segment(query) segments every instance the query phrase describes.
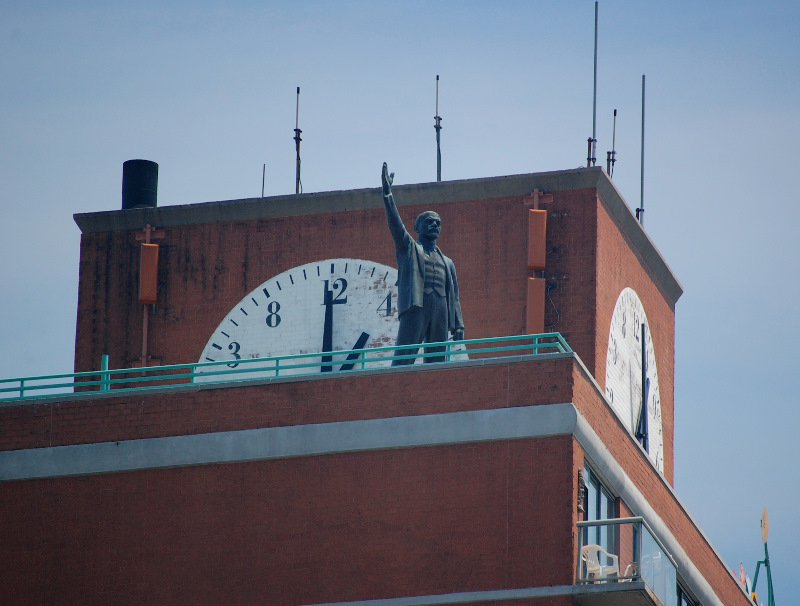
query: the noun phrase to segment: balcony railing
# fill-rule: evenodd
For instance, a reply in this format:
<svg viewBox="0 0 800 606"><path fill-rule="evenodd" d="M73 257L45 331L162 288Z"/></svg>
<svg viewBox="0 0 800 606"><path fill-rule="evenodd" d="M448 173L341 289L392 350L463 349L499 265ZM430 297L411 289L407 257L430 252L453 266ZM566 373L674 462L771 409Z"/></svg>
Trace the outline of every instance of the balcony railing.
<svg viewBox="0 0 800 606"><path fill-rule="evenodd" d="M676 563L642 517L612 519L578 522L577 584L619 583L622 590L623 584L633 581L643 581L663 604L677 604L677 576Z"/></svg>
<svg viewBox="0 0 800 606"><path fill-rule="evenodd" d="M62 397L78 392L76 396L94 392L116 392L171 387L193 383L214 384L302 375L309 376L387 368L396 360L422 360L428 357L444 358L443 362L454 362L525 355L539 355L573 352L559 332L535 335L522 335L425 344L425 347L441 347L444 351L428 353L421 349L416 355L400 355L396 347L379 347L351 350L297 354L259 358L120 369L108 369L108 356L103 356L101 370L75 373L5 379L0 379L0 403L46 397Z"/></svg>

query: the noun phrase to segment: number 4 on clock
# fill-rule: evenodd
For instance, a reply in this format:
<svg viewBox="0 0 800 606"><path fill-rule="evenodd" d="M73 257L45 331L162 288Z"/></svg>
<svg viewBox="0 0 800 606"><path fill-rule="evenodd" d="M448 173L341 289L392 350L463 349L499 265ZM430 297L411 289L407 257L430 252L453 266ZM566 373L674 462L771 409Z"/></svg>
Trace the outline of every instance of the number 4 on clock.
<svg viewBox="0 0 800 606"><path fill-rule="evenodd" d="M390 291L377 309L377 311L385 316L391 315L392 311L392 294Z"/></svg>

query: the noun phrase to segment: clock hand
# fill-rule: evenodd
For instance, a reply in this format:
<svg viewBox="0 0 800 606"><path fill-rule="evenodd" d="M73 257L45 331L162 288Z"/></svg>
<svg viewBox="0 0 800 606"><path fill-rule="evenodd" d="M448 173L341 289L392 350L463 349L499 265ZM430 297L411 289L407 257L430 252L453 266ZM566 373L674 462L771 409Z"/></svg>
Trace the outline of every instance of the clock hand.
<svg viewBox="0 0 800 606"><path fill-rule="evenodd" d="M333 288L329 288L329 280L324 280L324 300L325 312L323 332L323 340L321 352L329 352L333 351L332 343L333 323L333 305L347 303L347 297L342 297L347 287L347 281L343 278L339 278L333 282ZM322 361L321 372L331 372L334 368L329 364L324 364L332 361L332 355L322 355ZM334 298L334 290L341 289L337 296Z"/></svg>
<svg viewBox="0 0 800 606"><path fill-rule="evenodd" d="M333 301L332 293L328 288L328 282L326 279L325 284L324 300L325 312L323 334L322 352L332 351L332 331L333 317L332 319ZM332 366L323 363L332 361L332 356L327 356L323 355L322 360L323 364L321 368L321 372L328 372L332 371Z"/></svg>
<svg viewBox="0 0 800 606"><path fill-rule="evenodd" d="M649 452L648 425L648 414L649 378L647 378L646 334L645 324L641 323L642 337L641 361L642 373L642 395L639 420L637 427L636 438L639 439L646 452Z"/></svg>
<svg viewBox="0 0 800 606"><path fill-rule="evenodd" d="M359 358L360 354L356 353L350 353L346 359L348 363L343 364L340 370L345 371L353 369L354 365L353 361ZM370 335L366 332L362 332L352 349L363 349L368 341Z"/></svg>

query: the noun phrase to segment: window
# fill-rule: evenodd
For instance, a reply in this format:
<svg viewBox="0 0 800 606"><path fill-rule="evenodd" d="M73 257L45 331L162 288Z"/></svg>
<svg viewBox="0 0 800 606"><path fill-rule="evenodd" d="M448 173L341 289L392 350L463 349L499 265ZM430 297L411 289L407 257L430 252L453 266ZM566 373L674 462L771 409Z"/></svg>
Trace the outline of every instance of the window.
<svg viewBox="0 0 800 606"><path fill-rule="evenodd" d="M586 489L584 505L584 520L588 521L610 519L616 518L616 500L594 472L588 466L585 470L584 480L586 484ZM616 553L616 527L604 526L594 526L585 529L584 544L598 544L611 553Z"/></svg>
<svg viewBox="0 0 800 606"><path fill-rule="evenodd" d="M683 588L679 582L677 585L677 606L696 606L696 603Z"/></svg>

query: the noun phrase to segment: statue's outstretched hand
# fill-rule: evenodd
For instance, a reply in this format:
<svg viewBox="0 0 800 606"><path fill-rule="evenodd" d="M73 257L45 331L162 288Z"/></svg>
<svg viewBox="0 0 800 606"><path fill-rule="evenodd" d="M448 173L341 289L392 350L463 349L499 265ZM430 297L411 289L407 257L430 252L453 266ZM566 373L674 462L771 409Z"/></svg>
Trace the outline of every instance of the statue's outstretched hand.
<svg viewBox="0 0 800 606"><path fill-rule="evenodd" d="M391 194L391 186L393 182L394 177L394 173L389 174L388 169L387 163L384 162L382 170L382 179L383 195L387 196Z"/></svg>

